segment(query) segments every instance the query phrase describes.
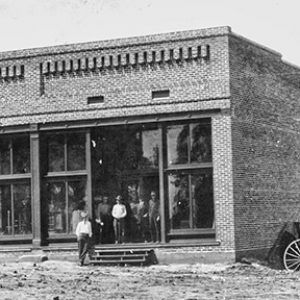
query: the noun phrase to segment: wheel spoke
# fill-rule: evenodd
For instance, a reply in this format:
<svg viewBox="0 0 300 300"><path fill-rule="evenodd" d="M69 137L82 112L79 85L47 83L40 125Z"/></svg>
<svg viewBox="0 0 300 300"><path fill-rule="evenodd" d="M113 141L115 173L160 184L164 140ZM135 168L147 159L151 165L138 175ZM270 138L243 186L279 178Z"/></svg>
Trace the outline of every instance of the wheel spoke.
<svg viewBox="0 0 300 300"><path fill-rule="evenodd" d="M292 257L299 258L299 255L296 255L292 253L288 252L287 251L286 255Z"/></svg>
<svg viewBox="0 0 300 300"><path fill-rule="evenodd" d="M289 269L293 269L294 271L294 268L292 268L296 265L299 266L300 262L298 261L295 262L289 265L288 266ZM297 267L296 266L296 268L297 268Z"/></svg>
<svg viewBox="0 0 300 300"><path fill-rule="evenodd" d="M297 256L300 256L300 253L296 251L293 247L293 245L291 245L289 249L293 251Z"/></svg>
<svg viewBox="0 0 300 300"><path fill-rule="evenodd" d="M297 249L299 253L300 256L300 249L298 245L298 241L296 239L295 244Z"/></svg>

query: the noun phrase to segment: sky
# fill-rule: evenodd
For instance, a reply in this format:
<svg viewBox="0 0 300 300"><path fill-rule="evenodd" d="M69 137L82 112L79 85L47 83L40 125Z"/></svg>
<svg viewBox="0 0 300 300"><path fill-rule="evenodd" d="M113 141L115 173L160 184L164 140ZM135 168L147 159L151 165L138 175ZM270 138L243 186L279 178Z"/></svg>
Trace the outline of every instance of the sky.
<svg viewBox="0 0 300 300"><path fill-rule="evenodd" d="M0 0L0 52L12 50L85 42L169 32L223 26L230 26L233 32L268 47L281 53L284 60L300 66L300 0L174 0Z"/></svg>

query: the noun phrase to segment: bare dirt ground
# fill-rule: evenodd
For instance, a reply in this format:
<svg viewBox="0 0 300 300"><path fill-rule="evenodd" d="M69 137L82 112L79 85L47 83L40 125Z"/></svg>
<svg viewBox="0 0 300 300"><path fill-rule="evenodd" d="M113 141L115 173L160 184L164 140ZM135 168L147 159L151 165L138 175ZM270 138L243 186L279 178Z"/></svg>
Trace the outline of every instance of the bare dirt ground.
<svg viewBox="0 0 300 300"><path fill-rule="evenodd" d="M57 300L68 299L146 299L202 299L206 300L213 299L262 299L266 300L289 299L300 299L300 273L292 273L281 270L274 270L260 263L224 265L220 264L206 265L170 265L166 266L158 265L143 267L105 267L89 266L79 267L75 262L47 261L39 264L29 263L12 263L0 264L0 300L11 299L15 300L28 299L53 299Z"/></svg>

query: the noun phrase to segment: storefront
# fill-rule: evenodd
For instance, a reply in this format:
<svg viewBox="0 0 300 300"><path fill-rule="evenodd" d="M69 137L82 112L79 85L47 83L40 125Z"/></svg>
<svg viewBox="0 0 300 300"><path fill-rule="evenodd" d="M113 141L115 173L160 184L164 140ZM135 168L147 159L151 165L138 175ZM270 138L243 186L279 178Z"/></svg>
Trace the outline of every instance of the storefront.
<svg viewBox="0 0 300 300"><path fill-rule="evenodd" d="M85 201L89 207L93 221L97 217L104 198L111 210L117 195L121 195L127 208L125 241L131 243L152 242L149 221L149 201L151 192L155 192L158 197L160 217L158 221L161 243L184 237L200 238L208 234L214 237L214 216L212 152L211 139L211 118L196 118L188 121L184 120L157 122L137 122L133 124L106 126L75 130L43 131L39 132L39 158L38 162L40 171L42 244L60 240L74 240L74 223L72 217L80 202ZM37 213L31 210L31 182L30 135L25 133L14 135L2 135L0 143L1 167L0 187L1 213L1 235L5 240L14 239L32 240L32 214ZM102 232L101 242L114 243L114 233L111 225Z"/></svg>

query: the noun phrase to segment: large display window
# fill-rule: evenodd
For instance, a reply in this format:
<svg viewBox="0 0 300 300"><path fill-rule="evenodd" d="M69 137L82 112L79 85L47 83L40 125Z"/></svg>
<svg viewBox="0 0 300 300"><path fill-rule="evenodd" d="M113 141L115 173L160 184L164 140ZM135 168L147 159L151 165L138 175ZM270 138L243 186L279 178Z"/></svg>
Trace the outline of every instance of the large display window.
<svg viewBox="0 0 300 300"><path fill-rule="evenodd" d="M166 154L166 160L164 172L165 173L168 199L168 223L169 233L176 234L176 232L181 233L188 232L186 233L196 232L202 229L210 229L214 228L214 211L212 169L211 123L209 119L205 119L194 122L165 125Z"/></svg>
<svg viewBox="0 0 300 300"><path fill-rule="evenodd" d="M42 224L44 235L49 238L63 236L73 236L79 221L79 209L87 208L88 204L87 193L87 178L86 155L86 132L58 132L60 133L51 133L43 135L41 151L42 161L43 182L42 199Z"/></svg>
<svg viewBox="0 0 300 300"><path fill-rule="evenodd" d="M30 179L31 175L30 170L30 146L29 135L25 134L20 134L12 136L1 136L0 139L0 234L6 236L16 236L32 234L31 197Z"/></svg>

